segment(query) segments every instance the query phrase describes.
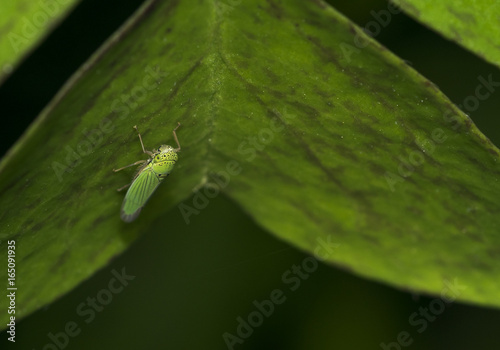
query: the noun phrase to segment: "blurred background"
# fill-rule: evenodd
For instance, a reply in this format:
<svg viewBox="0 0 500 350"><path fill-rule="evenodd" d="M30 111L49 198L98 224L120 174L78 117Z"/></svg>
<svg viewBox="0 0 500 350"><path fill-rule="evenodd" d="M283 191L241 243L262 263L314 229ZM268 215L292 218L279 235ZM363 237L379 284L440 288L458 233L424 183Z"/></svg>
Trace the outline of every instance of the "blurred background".
<svg viewBox="0 0 500 350"><path fill-rule="evenodd" d="M18 323L15 344L6 341L7 333L0 333L2 349L177 349L379 349L406 349L500 349L500 340L497 334L500 311L455 303L431 320L418 315L419 325L411 325L408 319L422 308L428 308L435 298L399 290L320 263L318 268L303 278L295 291L282 278L295 265L301 265L308 256L278 240L255 224L238 206L220 195L187 226L175 208L166 216L163 225L145 234L125 252L70 293ZM68 17L22 64L0 88L0 103L3 113L0 142L2 155L7 151L71 75L142 3L138 0L83 0ZM375 38L435 84L457 105L474 92L479 76L492 75L494 81L500 81L499 70L400 13L393 16L390 24ZM499 90L469 115L477 125L496 145L500 145ZM362 27L374 19L372 13L387 9L387 2L376 0L330 1L331 5ZM238 336L238 325L258 310L255 304L269 299L275 289L283 292L282 302L267 316L251 318L256 326L242 331L252 333L246 338ZM108 284L116 272L121 273L124 269L131 278L119 293L110 293ZM71 325L76 326L71 336L63 335ZM92 298L101 300L92 312ZM235 345L227 347L223 335ZM395 345L399 337L405 341L403 345Z"/></svg>

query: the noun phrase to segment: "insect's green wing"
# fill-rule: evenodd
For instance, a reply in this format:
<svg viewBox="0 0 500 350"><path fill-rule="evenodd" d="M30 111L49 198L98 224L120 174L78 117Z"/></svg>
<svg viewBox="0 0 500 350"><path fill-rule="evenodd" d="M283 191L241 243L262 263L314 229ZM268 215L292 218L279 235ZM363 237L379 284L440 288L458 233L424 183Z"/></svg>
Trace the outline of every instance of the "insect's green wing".
<svg viewBox="0 0 500 350"><path fill-rule="evenodd" d="M150 168L144 168L134 180L127 192L124 199L121 210L121 217L123 221L128 222L135 220L146 203L151 196L162 181L163 180Z"/></svg>

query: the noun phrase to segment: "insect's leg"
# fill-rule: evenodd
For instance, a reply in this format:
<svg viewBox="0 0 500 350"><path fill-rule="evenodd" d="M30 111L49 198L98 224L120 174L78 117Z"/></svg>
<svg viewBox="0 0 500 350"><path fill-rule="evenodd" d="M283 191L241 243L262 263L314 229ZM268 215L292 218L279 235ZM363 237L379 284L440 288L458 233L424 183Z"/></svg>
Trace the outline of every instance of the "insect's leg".
<svg viewBox="0 0 500 350"><path fill-rule="evenodd" d="M118 192L130 186L132 184L128 184L121 187L122 188L117 189Z"/></svg>
<svg viewBox="0 0 500 350"><path fill-rule="evenodd" d="M132 164L130 164L128 165L117 169L113 169L114 172L117 172L126 168L137 165L142 164L148 161L146 160L141 160L136 162Z"/></svg>
<svg viewBox="0 0 500 350"><path fill-rule="evenodd" d="M173 131L173 135L178 147L179 148L175 149L175 152L177 152L181 150L181 147L178 140L176 133L176 131L180 126L181 125L179 121L178 124Z"/></svg>
<svg viewBox="0 0 500 350"><path fill-rule="evenodd" d="M153 154L152 152L145 150L143 143L142 138L138 130L137 126L132 127L137 131L139 139L140 139L140 144L141 142L142 149L144 153L149 155L152 156Z"/></svg>

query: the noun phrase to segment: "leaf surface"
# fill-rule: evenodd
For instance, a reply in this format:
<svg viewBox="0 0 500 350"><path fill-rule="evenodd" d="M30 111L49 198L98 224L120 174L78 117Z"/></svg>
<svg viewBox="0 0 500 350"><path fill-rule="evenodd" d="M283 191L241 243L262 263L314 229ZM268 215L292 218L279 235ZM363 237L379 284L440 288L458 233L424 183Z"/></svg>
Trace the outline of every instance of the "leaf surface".
<svg viewBox="0 0 500 350"><path fill-rule="evenodd" d="M28 0L2 0L0 15L0 83L9 75L26 55L35 48L68 13L79 1L77 0L67 0L63 1L51 0L36 1Z"/></svg>
<svg viewBox="0 0 500 350"><path fill-rule="evenodd" d="M469 1L465 0L460 0L456 1L450 0L439 1L423 0L391 0L400 8L409 15L449 39L466 48L487 61L500 68L500 3L496 1L482 0Z"/></svg>

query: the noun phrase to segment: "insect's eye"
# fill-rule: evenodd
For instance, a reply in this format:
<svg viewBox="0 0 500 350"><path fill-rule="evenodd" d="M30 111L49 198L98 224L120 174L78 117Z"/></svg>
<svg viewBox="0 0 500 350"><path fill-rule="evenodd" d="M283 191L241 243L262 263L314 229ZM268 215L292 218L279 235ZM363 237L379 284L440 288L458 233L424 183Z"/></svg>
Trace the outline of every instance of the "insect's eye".
<svg viewBox="0 0 500 350"><path fill-rule="evenodd" d="M158 150L158 152L161 152L161 147L159 147Z"/></svg>

